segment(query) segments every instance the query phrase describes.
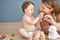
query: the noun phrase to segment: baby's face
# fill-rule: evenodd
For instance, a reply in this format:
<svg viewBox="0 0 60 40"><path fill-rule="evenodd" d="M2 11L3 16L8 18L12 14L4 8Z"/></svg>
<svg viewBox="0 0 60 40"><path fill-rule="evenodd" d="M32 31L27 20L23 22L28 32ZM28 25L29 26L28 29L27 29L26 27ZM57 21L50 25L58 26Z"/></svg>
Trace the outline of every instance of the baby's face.
<svg viewBox="0 0 60 40"><path fill-rule="evenodd" d="M26 12L28 15L32 15L34 12L34 6L35 5L31 4L26 8Z"/></svg>

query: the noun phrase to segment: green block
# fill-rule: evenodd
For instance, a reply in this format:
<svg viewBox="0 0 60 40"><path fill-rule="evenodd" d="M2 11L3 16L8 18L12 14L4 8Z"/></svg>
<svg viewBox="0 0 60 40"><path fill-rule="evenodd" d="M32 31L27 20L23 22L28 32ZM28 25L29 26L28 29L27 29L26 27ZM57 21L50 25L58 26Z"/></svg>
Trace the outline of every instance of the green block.
<svg viewBox="0 0 60 40"><path fill-rule="evenodd" d="M10 40L14 40L14 38L10 38Z"/></svg>
<svg viewBox="0 0 60 40"><path fill-rule="evenodd" d="M0 38L0 40L2 40L2 38Z"/></svg>

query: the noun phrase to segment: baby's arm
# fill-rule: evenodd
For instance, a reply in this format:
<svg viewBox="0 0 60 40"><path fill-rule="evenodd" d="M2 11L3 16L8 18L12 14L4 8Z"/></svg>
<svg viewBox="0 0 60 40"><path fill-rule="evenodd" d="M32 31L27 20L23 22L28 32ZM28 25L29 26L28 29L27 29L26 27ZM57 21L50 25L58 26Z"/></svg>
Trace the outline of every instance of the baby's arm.
<svg viewBox="0 0 60 40"><path fill-rule="evenodd" d="M40 27L40 22L42 22L42 20L40 20L36 23L36 27Z"/></svg>
<svg viewBox="0 0 60 40"><path fill-rule="evenodd" d="M30 17L25 16L24 18L26 22L33 25L37 23L40 19L40 16L39 16L32 20Z"/></svg>

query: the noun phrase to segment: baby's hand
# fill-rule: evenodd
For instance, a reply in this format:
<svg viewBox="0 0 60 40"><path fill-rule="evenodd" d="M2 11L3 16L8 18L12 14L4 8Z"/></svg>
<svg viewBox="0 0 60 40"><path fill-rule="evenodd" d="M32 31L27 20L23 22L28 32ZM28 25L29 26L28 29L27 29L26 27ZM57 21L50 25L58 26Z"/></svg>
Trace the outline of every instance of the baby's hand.
<svg viewBox="0 0 60 40"><path fill-rule="evenodd" d="M41 12L39 15L40 18L43 18L44 14L44 13Z"/></svg>
<svg viewBox="0 0 60 40"><path fill-rule="evenodd" d="M39 22L43 22L42 21L44 14L45 13L41 13L38 15L39 21Z"/></svg>

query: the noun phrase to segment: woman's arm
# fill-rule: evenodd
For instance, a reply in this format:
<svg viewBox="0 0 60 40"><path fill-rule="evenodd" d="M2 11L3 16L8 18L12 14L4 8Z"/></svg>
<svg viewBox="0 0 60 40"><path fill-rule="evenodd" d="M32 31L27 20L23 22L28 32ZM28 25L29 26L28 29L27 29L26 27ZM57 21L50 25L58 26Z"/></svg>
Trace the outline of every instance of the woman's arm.
<svg viewBox="0 0 60 40"><path fill-rule="evenodd" d="M55 21L51 23L56 26L57 30L60 31L60 23L56 23Z"/></svg>
<svg viewBox="0 0 60 40"><path fill-rule="evenodd" d="M45 18L45 20L56 26L57 30L60 31L60 24L55 21L54 20L51 15L46 15ZM48 18L49 18L49 19L48 20Z"/></svg>

